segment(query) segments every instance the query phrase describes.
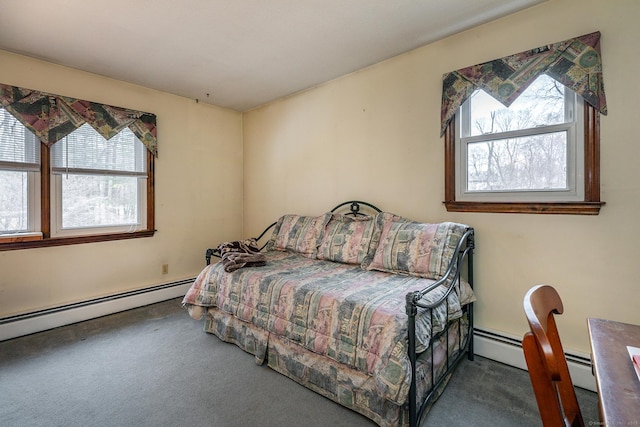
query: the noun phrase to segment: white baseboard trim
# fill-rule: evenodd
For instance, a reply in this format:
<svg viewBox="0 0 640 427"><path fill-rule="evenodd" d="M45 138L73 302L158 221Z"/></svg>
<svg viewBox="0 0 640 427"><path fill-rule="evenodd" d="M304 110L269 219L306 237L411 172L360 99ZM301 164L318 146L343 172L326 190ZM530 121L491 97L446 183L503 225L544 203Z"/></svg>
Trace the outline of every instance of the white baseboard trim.
<svg viewBox="0 0 640 427"><path fill-rule="evenodd" d="M476 329L474 332L474 354L503 363L520 369L527 370L526 361L525 361L520 338L511 337L501 333L485 330ZM590 359L588 355L574 353L572 354L566 354L567 362L574 385L595 392L596 388L595 380L592 374Z"/></svg>
<svg viewBox="0 0 640 427"><path fill-rule="evenodd" d="M35 333L123 311L179 297L184 296L195 279L191 278L175 282L168 283L142 289L52 308L14 316L0 318L0 341L6 340Z"/></svg>

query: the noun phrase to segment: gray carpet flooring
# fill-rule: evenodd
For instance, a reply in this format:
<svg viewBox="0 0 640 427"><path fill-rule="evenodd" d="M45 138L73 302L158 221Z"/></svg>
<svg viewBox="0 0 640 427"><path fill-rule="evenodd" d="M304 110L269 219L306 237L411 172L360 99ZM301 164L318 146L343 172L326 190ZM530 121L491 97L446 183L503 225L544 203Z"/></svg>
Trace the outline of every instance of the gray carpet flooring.
<svg viewBox="0 0 640 427"><path fill-rule="evenodd" d="M202 323L192 320L180 306L180 298L0 343L0 426L212 426L216 427L277 426L375 426L370 420L338 405L264 366L255 365L253 356L202 331ZM422 426L541 426L527 372L479 357L473 362L463 360L441 397L423 420ZM597 397L595 393L577 389L586 425L597 424Z"/></svg>

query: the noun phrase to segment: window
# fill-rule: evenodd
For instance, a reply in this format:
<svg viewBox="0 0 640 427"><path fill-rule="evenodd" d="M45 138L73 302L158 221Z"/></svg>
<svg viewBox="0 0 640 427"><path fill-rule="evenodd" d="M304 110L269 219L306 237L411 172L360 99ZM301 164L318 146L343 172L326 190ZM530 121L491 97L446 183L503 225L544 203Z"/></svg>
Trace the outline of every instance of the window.
<svg viewBox="0 0 640 427"><path fill-rule="evenodd" d="M40 161L40 143L33 134L3 108L0 108L0 236L20 234L25 235L39 231L40 225L39 221Z"/></svg>
<svg viewBox="0 0 640 427"><path fill-rule="evenodd" d="M85 234L94 234L132 231L146 228L146 149L130 129L126 128L108 141L104 138L88 124L85 124L53 145L51 149L52 192L51 231L52 236L63 236Z"/></svg>
<svg viewBox="0 0 640 427"><path fill-rule="evenodd" d="M597 112L573 92L547 75L542 74L507 108L482 90L476 90L462 105L446 132L446 205L449 211L557 213L597 214L600 206L599 195L598 141Z"/></svg>
<svg viewBox="0 0 640 427"><path fill-rule="evenodd" d="M608 111L604 89L599 32L594 32L448 72L443 75L440 134L445 137L445 204L448 211L481 212L575 214L597 214L604 203L600 201L600 169L599 164L600 114L606 115ZM475 92L479 87L491 95ZM510 108L494 103L493 98Z"/></svg>
<svg viewBox="0 0 640 427"><path fill-rule="evenodd" d="M23 125L4 109L0 108L0 250L79 243L149 236L153 234L153 156L131 130L125 128L108 140L103 137L87 123L47 148Z"/></svg>
<svg viewBox="0 0 640 427"><path fill-rule="evenodd" d="M583 199L583 148L576 143L583 140L582 128L583 122L582 103L573 92L546 75L540 75L508 109L482 90L477 90L461 107L457 122L459 129L456 140L458 158L456 164L456 200L467 201L578 201Z"/></svg>

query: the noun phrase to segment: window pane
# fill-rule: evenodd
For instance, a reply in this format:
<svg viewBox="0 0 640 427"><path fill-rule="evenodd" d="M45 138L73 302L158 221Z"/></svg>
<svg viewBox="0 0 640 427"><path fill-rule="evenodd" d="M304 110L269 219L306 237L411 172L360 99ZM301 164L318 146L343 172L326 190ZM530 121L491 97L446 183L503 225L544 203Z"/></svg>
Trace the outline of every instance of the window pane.
<svg viewBox="0 0 640 427"><path fill-rule="evenodd" d="M23 232L28 231L28 173L19 171L8 171L0 170L0 234L7 233Z"/></svg>
<svg viewBox="0 0 640 427"><path fill-rule="evenodd" d="M470 128L469 132L471 136L526 129L547 125L551 125L565 123L564 91L565 87L550 77L542 75L531 84L524 93L515 100L509 108L506 107L482 90L475 91L470 100Z"/></svg>
<svg viewBox="0 0 640 427"><path fill-rule="evenodd" d="M134 177L104 176L67 174L61 176L62 182L62 228L113 226L118 225L138 225L138 178Z"/></svg>
<svg viewBox="0 0 640 427"><path fill-rule="evenodd" d="M555 132L540 135L472 143L467 144L467 191L473 191L552 190L564 190L568 188L567 177L567 132Z"/></svg>
<svg viewBox="0 0 640 427"><path fill-rule="evenodd" d="M144 172L146 167L145 158L145 148L132 131L126 128L108 140L103 137L88 124L84 125L53 145L52 156L52 166L56 169L87 169L132 172Z"/></svg>
<svg viewBox="0 0 640 427"><path fill-rule="evenodd" d="M5 109L0 107L0 161L5 162L17 163L16 167L26 168L30 166L36 166L34 170L38 169L40 153L40 145L34 134L23 125Z"/></svg>

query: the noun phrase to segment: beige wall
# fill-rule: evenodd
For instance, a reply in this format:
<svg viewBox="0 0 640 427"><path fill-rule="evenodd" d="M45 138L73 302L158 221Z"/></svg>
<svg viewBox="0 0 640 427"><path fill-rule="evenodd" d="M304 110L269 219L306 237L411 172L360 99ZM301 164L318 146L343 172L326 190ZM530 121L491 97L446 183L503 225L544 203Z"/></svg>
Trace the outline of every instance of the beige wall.
<svg viewBox="0 0 640 427"><path fill-rule="evenodd" d="M640 203L640 184L635 171L640 154L635 125L640 86L632 80L640 66L640 58L635 54L640 38L635 20L640 14L640 2L633 0L550 0L542 5L449 38L248 113L241 114L172 95L0 51L0 82L151 112L158 116L159 156L156 163L156 235L152 238L7 252L0 252L0 317L196 276L203 264L203 250L217 242L257 233L283 213L321 213L343 200L358 198L418 221L462 221L476 227L477 326L519 336L526 330L520 303L525 292L533 283L554 283L564 299L566 311L559 322L567 349L589 352L585 317L594 316L639 323L640 271L636 242L640 240L639 226L634 223ZM596 30L601 31L606 89L610 114L602 117L602 197L607 203L598 217L576 216L447 213L443 206L443 141L438 135L442 73ZM169 263L169 275L160 275L162 263Z"/></svg>
<svg viewBox="0 0 640 427"><path fill-rule="evenodd" d="M640 149L636 126L640 93L636 70L640 69L640 33L636 22L640 14L640 2L633 0L551 0L536 7L424 47L305 92L244 114L244 213L246 234L254 234L283 213L319 214L344 200L355 198L370 201L384 209L415 219L432 222L446 220L468 223L477 229L476 274L478 300L476 326L519 336L527 329L522 310L522 299L529 286L539 283L555 284L565 303L565 313L558 322L567 349L588 354L587 317L593 316L640 324L640 267L639 256L640 227L636 220L640 206L640 181L637 174ZM601 118L602 198L607 204L598 216L447 213L443 205L443 141L439 136L441 77L445 72L594 31L601 31L605 86L610 114Z"/></svg>
<svg viewBox="0 0 640 427"><path fill-rule="evenodd" d="M204 250L216 242L233 239L242 233L242 114L196 101L113 80L21 56L0 51L0 82L153 113L157 115L159 154L155 164L156 200L156 235L151 238L37 249L0 252L0 317L165 283L196 276L204 265ZM161 275L161 266L169 263L169 274Z"/></svg>

